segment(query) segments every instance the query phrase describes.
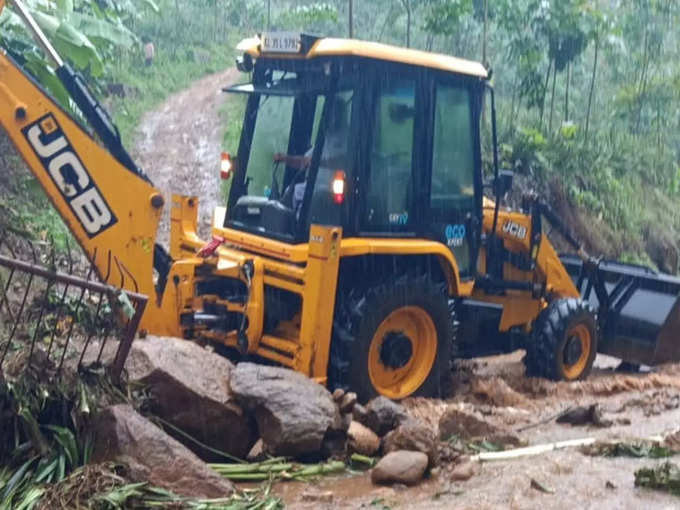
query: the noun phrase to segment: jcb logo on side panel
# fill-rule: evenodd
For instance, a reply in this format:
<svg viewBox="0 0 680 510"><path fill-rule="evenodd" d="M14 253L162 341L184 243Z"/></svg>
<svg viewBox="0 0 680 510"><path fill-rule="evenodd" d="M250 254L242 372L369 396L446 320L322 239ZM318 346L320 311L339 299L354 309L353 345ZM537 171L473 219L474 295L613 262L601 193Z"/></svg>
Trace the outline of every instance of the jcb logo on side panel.
<svg viewBox="0 0 680 510"><path fill-rule="evenodd" d="M114 225L117 220L95 183L53 116L49 114L33 124L26 127L22 131L44 168L83 227L88 236L92 238Z"/></svg>

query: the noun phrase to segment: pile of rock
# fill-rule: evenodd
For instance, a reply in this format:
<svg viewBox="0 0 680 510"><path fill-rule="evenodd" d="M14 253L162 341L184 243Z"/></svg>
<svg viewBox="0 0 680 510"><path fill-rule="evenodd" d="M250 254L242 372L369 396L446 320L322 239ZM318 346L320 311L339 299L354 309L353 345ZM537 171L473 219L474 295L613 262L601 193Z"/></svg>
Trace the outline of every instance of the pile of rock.
<svg viewBox="0 0 680 510"><path fill-rule="evenodd" d="M283 368L244 363L234 365L226 359L194 343L172 338L149 337L134 343L126 365L129 380L133 385L144 388L149 396L144 409L158 419L163 429L152 423L129 406L114 406L104 410L93 425L97 439L95 457L98 461L117 460L130 465L133 476L187 496L210 497L231 492L232 485L211 471L204 462L225 462L225 455L241 458L267 455L291 457L302 460L316 460L333 456L344 456L356 395L342 392L332 395L322 386L301 374Z"/></svg>
<svg viewBox="0 0 680 510"><path fill-rule="evenodd" d="M283 368L245 363L236 366L226 359L194 343L176 339L149 337L134 344L126 365L130 382L145 388L150 397L144 408L159 421L162 428L144 418L129 406L114 406L107 409L95 420L96 445L94 457L97 461L124 461L137 478L188 496L211 497L232 492L232 484L212 472L204 462L225 462L225 455L260 461L268 455L315 461L355 453L368 457L383 456L370 473L374 483L416 484L429 472L443 471L437 465L443 462L454 480L466 479L473 475L475 467L461 462L460 453L450 450L448 439L453 436L469 439L480 437L506 443L517 440L475 414L451 405L439 421L439 431L409 415L402 406L384 397L375 398L365 406L358 404L356 394L337 390L333 393L302 374Z"/></svg>

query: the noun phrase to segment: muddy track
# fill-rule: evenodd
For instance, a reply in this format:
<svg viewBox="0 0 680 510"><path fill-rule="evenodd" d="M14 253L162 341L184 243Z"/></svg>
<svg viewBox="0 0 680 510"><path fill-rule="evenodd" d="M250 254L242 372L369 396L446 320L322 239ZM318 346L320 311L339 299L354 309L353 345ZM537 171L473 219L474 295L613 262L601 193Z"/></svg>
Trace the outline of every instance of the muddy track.
<svg viewBox="0 0 680 510"><path fill-rule="evenodd" d="M144 115L139 126L134 153L136 160L147 173L155 186L162 190L166 199L165 214L160 226L158 238L159 242L167 246L169 238L169 205L172 192L200 197L199 222L199 232L204 236L209 233L210 224L214 207L222 202L219 175L219 159L224 129L224 119L220 118L220 110L225 97L222 88L233 83L239 75L237 69L229 69L198 80L188 88L171 96L155 110Z"/></svg>

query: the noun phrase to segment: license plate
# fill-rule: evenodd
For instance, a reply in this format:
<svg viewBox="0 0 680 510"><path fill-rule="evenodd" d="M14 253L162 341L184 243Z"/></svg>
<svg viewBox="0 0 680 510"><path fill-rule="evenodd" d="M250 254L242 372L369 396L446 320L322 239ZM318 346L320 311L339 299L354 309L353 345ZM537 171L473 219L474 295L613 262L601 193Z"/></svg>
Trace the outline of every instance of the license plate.
<svg viewBox="0 0 680 510"><path fill-rule="evenodd" d="M273 33L267 33L263 34L261 42L261 52L286 53L299 53L301 49L301 39L300 34L288 32L277 32Z"/></svg>

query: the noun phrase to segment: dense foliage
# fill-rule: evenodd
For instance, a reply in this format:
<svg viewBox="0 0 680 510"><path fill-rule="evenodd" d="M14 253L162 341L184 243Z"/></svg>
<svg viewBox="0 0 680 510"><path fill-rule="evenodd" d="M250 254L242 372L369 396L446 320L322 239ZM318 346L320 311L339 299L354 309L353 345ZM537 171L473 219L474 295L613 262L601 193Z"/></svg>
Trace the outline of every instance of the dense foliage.
<svg viewBox="0 0 680 510"><path fill-rule="evenodd" d="M494 71L494 82L499 94L499 121L503 164L528 177L529 185L546 194L557 186L572 207L581 210L583 229L576 229L587 238L592 249L608 256L650 263L668 271L676 271L680 216L673 205L680 195L680 68L676 57L680 50L680 37L676 28L680 19L680 4L673 0L377 0L338 0L322 3L334 16L319 16L311 20L286 15L293 10L318 5L307 1L238 1L240 12L248 12L246 31L253 26L314 31L329 35L346 36L349 32L349 3L353 3L353 33L355 37L411 46L487 62Z"/></svg>
<svg viewBox="0 0 680 510"><path fill-rule="evenodd" d="M29 4L57 45L77 67L103 83L121 83L137 100L112 102L127 143L142 112L204 72L228 66L237 39L267 29L301 30L327 35L357 37L436 51L487 62L494 71L494 81L498 94L502 163L528 178L523 183L545 194L562 196L570 209L579 210L583 229L576 228L594 251L610 256L649 263L668 271L677 271L680 214L673 205L680 195L680 68L678 64L680 4L673 0L332 0L321 1L295 0L124 0L29 0ZM39 53L26 45L7 10L0 20L2 43L21 52L28 67L47 81L51 79L40 66ZM156 46L158 66L143 70L141 42L151 40ZM238 125L226 126L229 141L237 140Z"/></svg>

